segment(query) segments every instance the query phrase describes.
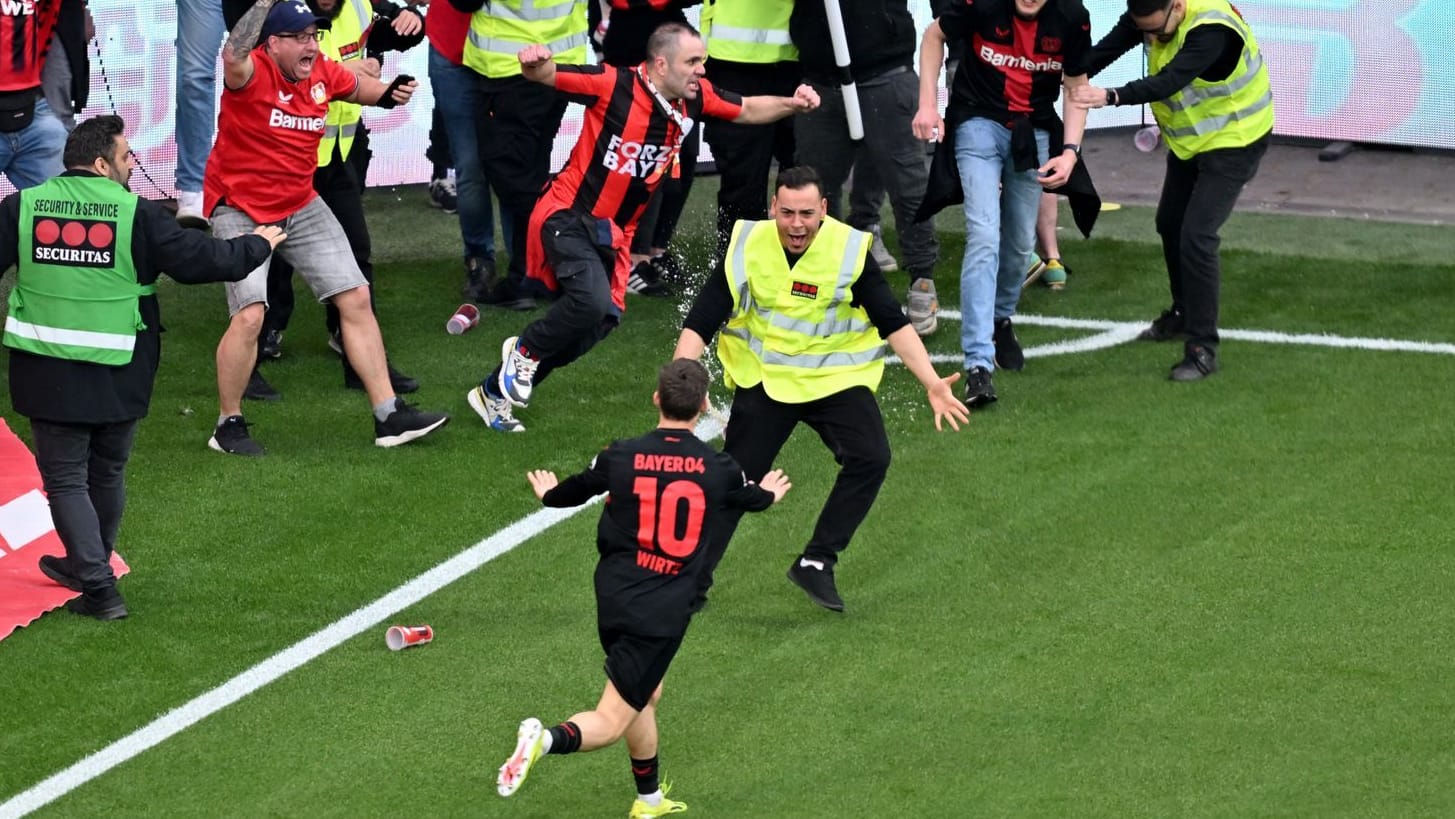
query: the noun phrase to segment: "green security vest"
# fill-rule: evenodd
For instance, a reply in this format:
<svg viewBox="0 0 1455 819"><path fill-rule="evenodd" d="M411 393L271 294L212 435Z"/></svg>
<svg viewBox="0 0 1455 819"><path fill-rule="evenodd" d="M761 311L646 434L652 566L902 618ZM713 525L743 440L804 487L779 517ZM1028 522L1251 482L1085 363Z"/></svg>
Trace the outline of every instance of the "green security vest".
<svg viewBox="0 0 1455 819"><path fill-rule="evenodd" d="M139 284L130 250L137 197L107 177L61 176L21 192L18 238L19 251L16 284L9 297L9 311L3 334L4 346L42 356L113 366L127 365L132 359L137 332L147 329L140 315L138 297L155 293L155 286Z"/></svg>
<svg viewBox="0 0 1455 819"><path fill-rule="evenodd" d="M719 338L718 354L724 365L726 383L733 387L751 387L761 383L769 397L784 403L805 403L860 385L876 391L883 374L885 346L863 308L852 306L852 286L862 272L873 237L828 217L805 253L790 269L773 220L736 222L727 251L725 270L733 296L733 311Z"/></svg>
<svg viewBox="0 0 1455 819"><path fill-rule="evenodd" d="M1150 103L1153 114L1173 153L1183 160L1212 150L1245 147L1269 133L1274 125L1273 98L1266 67L1252 31L1237 11L1225 0L1186 0L1186 16L1170 42L1162 43L1154 38L1150 44L1148 70L1152 75L1162 70L1181 48L1189 32L1202 25L1222 25L1232 29L1241 37L1244 45L1237 67L1224 81L1210 82L1199 78L1167 99Z"/></svg>
<svg viewBox="0 0 1455 819"><path fill-rule="evenodd" d="M339 13L333 20L329 29L322 29L324 36L319 45L320 50L326 57L340 64L360 60L366 55L361 41L364 31L372 21L372 8L363 0L344 0ZM324 134L318 149L318 166L323 167L331 163L335 143L342 159L349 156L361 118L362 106L356 103L336 100L329 103L325 123ZM342 48L349 45L358 46L347 54L342 54Z"/></svg>
<svg viewBox="0 0 1455 819"><path fill-rule="evenodd" d="M707 52L710 58L740 63L767 64L798 60L799 52L790 39L789 22L794 4L780 0L710 0L701 11L701 30L707 45Z"/></svg>
<svg viewBox="0 0 1455 819"><path fill-rule="evenodd" d="M586 3L581 0L493 0L471 16L469 33L464 45L463 62L478 73L491 78L506 78L522 74L517 53L527 45L543 44L551 50L556 63L566 65L584 65L587 61L589 40Z"/></svg>

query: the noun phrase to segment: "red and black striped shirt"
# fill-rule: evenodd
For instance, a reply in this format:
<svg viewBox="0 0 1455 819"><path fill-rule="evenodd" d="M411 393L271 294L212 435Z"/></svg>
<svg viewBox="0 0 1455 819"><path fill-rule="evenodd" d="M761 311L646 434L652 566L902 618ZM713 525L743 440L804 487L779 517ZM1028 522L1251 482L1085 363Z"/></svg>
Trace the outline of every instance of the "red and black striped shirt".
<svg viewBox="0 0 1455 819"><path fill-rule="evenodd" d="M603 66L556 66L556 89L587 108L581 134L567 163L546 190L544 198L555 205L550 211L568 208L611 220L626 232L635 225L652 193L671 172L682 131L663 109L634 70ZM734 120L742 110L742 98L734 93L715 89L705 78L695 99L672 102L682 117L698 124L703 116Z"/></svg>
<svg viewBox="0 0 1455 819"><path fill-rule="evenodd" d="M962 43L966 50L951 87L951 107L972 116L1007 122L1019 116L1027 116L1036 123L1056 118L1054 106L1061 94L1063 76L1084 76L1091 45L1089 17L1082 3L1071 0L1044 5L1034 20L1022 20L1015 12L1014 0L965 0L950 5L938 20L948 44Z"/></svg>
<svg viewBox="0 0 1455 819"><path fill-rule="evenodd" d="M61 0L0 0L0 93L26 90L40 86L42 66L51 35L60 11Z"/></svg>

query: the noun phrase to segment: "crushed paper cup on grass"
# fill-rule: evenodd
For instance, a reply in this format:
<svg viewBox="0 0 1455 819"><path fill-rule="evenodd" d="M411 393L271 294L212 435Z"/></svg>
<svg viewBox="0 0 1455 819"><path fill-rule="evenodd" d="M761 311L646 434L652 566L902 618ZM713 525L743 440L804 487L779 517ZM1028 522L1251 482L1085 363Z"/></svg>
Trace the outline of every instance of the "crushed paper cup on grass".
<svg viewBox="0 0 1455 819"><path fill-rule="evenodd" d="M422 645L431 642L433 638L432 626L426 625L404 626L396 625L390 627L386 632L386 644L390 650L397 651L414 646Z"/></svg>

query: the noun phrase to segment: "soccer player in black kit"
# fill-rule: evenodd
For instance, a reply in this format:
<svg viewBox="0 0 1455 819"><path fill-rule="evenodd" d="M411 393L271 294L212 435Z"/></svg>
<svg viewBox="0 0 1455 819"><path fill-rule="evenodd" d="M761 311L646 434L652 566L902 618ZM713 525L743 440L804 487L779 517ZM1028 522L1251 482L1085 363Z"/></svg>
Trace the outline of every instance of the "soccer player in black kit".
<svg viewBox="0 0 1455 819"><path fill-rule="evenodd" d="M610 493L598 525L597 546L601 557L595 573L599 637L606 656L607 683L597 706L547 730L536 717L520 723L517 746L498 774L498 793L512 796L540 756L601 749L625 736L638 793L629 816L641 819L686 811L686 804L668 799L658 781L656 708L665 674L682 641L690 619L703 553L701 535L712 530L712 518L727 508L761 512L783 497L791 485L780 469L767 473L758 485L748 482L737 462L693 436L694 423L707 406L708 373L697 360L679 359L661 368L654 400L660 411L658 428L644 436L614 443L596 457L588 469L561 482L550 471L532 470L527 476L537 496L549 507L577 507L603 492Z"/></svg>

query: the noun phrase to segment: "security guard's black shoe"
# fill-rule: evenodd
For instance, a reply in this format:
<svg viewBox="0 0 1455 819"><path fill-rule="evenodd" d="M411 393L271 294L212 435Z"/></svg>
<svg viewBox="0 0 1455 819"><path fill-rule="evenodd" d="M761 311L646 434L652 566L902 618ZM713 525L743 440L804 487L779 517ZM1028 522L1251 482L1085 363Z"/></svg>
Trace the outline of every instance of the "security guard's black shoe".
<svg viewBox="0 0 1455 819"><path fill-rule="evenodd" d="M420 388L417 380L397 370L391 365L387 365L392 390L398 395L410 394L415 392ZM364 390L365 386L357 373L344 357L343 361L344 375L344 385L346 389Z"/></svg>
<svg viewBox="0 0 1455 819"><path fill-rule="evenodd" d="M42 573L55 582L60 585L77 592L83 591L83 585L71 570L68 558L51 555L42 555L39 560L39 567Z"/></svg>
<svg viewBox="0 0 1455 819"><path fill-rule="evenodd" d="M836 589L832 566L822 561L800 556L787 571L788 579L801 588L814 603L825 608L838 612L844 611L844 604Z"/></svg>
<svg viewBox="0 0 1455 819"><path fill-rule="evenodd" d="M993 338L995 365L999 368L1014 371L1023 371L1025 364L1025 359L1023 351L1014 331L1011 319L1008 317L994 321Z"/></svg>
<svg viewBox="0 0 1455 819"><path fill-rule="evenodd" d="M1185 317L1181 311L1174 307L1166 310L1137 336L1137 340L1150 341L1165 341L1174 340L1185 336Z"/></svg>
<svg viewBox="0 0 1455 819"><path fill-rule="evenodd" d="M1169 375L1170 380L1181 382L1187 382L1200 380L1213 373L1219 369L1215 351L1207 346L1190 344L1186 348L1184 359L1172 368Z"/></svg>
<svg viewBox="0 0 1455 819"><path fill-rule="evenodd" d="M282 399L281 393L272 386L261 374L259 370L255 367L250 375L248 383L243 394L243 398L248 400L269 401L278 401Z"/></svg>
<svg viewBox="0 0 1455 819"><path fill-rule="evenodd" d="M123 598L113 586L98 592L83 592L81 596L66 602L66 608L71 612L105 621L122 619L128 616L128 611Z"/></svg>

